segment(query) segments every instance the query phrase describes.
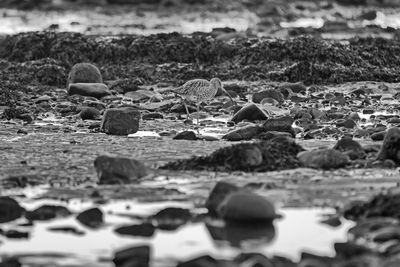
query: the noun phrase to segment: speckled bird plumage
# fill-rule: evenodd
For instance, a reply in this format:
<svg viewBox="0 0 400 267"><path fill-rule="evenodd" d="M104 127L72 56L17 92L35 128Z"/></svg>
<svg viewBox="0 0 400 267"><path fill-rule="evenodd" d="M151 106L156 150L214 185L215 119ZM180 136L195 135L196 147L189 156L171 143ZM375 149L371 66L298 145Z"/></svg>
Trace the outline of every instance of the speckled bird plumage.
<svg viewBox="0 0 400 267"><path fill-rule="evenodd" d="M208 81L204 79L198 79L190 80L180 87L173 91L178 94L184 98L190 101L197 102L197 103L206 102L212 99L216 94L219 88L222 88L222 83L218 78L214 78L210 80L212 81Z"/></svg>

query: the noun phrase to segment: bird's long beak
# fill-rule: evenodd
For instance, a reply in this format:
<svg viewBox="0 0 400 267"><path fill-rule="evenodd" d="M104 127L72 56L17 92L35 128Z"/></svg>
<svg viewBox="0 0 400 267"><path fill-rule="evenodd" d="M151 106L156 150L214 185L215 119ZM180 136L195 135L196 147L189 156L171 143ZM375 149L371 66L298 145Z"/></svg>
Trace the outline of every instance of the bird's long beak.
<svg viewBox="0 0 400 267"><path fill-rule="evenodd" d="M229 97L232 103L234 103L235 106L237 106L237 105L236 101L234 101L230 94L222 87L223 92Z"/></svg>

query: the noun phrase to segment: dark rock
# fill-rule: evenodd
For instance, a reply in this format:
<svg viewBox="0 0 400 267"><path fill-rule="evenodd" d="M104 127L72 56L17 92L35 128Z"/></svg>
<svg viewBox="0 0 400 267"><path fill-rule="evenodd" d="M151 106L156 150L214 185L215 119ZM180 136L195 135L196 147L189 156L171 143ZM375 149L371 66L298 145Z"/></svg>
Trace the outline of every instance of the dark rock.
<svg viewBox="0 0 400 267"><path fill-rule="evenodd" d="M229 141L232 141L249 140L256 136L264 130L263 127L256 125L249 125L229 132L221 138Z"/></svg>
<svg viewBox="0 0 400 267"><path fill-rule="evenodd" d="M24 232L16 230L9 230L4 232L1 234L7 238L12 239L27 239L29 238L29 234L28 232Z"/></svg>
<svg viewBox="0 0 400 267"><path fill-rule="evenodd" d="M68 88L70 84L75 83L103 83L103 80L100 72L98 68L92 64L88 63L78 63L73 66L69 74L67 84Z"/></svg>
<svg viewBox="0 0 400 267"><path fill-rule="evenodd" d="M362 113L365 114L371 114L375 113L375 110L373 109L363 109Z"/></svg>
<svg viewBox="0 0 400 267"><path fill-rule="evenodd" d="M33 221L43 221L50 220L56 218L63 217L67 217L71 215L72 214L66 207L53 205L44 205L32 211L28 211L25 216L28 220Z"/></svg>
<svg viewBox="0 0 400 267"><path fill-rule="evenodd" d="M375 20L377 16L377 14L376 10L370 10L365 12L360 15L360 18L366 20Z"/></svg>
<svg viewBox="0 0 400 267"><path fill-rule="evenodd" d="M28 132L24 129L18 129L17 134L28 134Z"/></svg>
<svg viewBox="0 0 400 267"><path fill-rule="evenodd" d="M80 213L76 218L80 223L90 228L97 228L101 226L104 222L103 217L103 213L100 209L96 208L92 208L90 209L89 209Z"/></svg>
<svg viewBox="0 0 400 267"><path fill-rule="evenodd" d="M351 129L357 126L357 124L354 120L350 119L341 119L336 122L336 126L339 127L343 127Z"/></svg>
<svg viewBox="0 0 400 267"><path fill-rule="evenodd" d="M292 134L287 132L269 131L267 132L265 132L258 135L258 138L262 140L270 140L275 138L280 137L292 138Z"/></svg>
<svg viewBox="0 0 400 267"><path fill-rule="evenodd" d="M217 209L220 205L225 199L228 195L239 190L239 187L236 186L227 182L219 181L214 187L211 191L209 196L207 200L206 201L205 206L208 210L209 212L212 216L216 216L217 214Z"/></svg>
<svg viewBox="0 0 400 267"><path fill-rule="evenodd" d="M72 234L79 236L82 236L86 233L82 231L81 231L74 227L70 227L68 226L62 227L63 226L59 227L51 227L47 228L48 231L55 232L69 233Z"/></svg>
<svg viewBox="0 0 400 267"><path fill-rule="evenodd" d="M190 260L185 262L181 262L176 265L176 267L219 267L221 266L218 261L210 256L206 255L208 256L201 256Z"/></svg>
<svg viewBox="0 0 400 267"><path fill-rule="evenodd" d="M321 169L333 169L340 168L346 166L349 162L348 156L343 153L333 149L315 149L315 150L300 152L298 155L299 160L304 166L312 168Z"/></svg>
<svg viewBox="0 0 400 267"><path fill-rule="evenodd" d="M156 223L156 227L159 229L166 230L175 230L181 226L185 224L190 220L191 220L192 216L189 210L181 208L173 207L163 209L156 214L151 217L154 222Z"/></svg>
<svg viewBox="0 0 400 267"><path fill-rule="evenodd" d="M117 135L125 135L132 134L137 132L139 128L140 112L134 109L130 108L110 108L112 109L107 109L103 115L101 126L101 131L108 134Z"/></svg>
<svg viewBox="0 0 400 267"><path fill-rule="evenodd" d="M281 88L287 88L291 90L292 92L297 93L303 93L307 91L307 87L302 82L299 82L295 83L284 83L279 86Z"/></svg>
<svg viewBox="0 0 400 267"><path fill-rule="evenodd" d="M142 224L133 225L118 227L120 228L115 229L115 232L121 235L137 236L148 237L152 237L155 231L155 227L150 223L144 223Z"/></svg>
<svg viewBox="0 0 400 267"><path fill-rule="evenodd" d="M380 194L374 197L368 202L358 202L354 203L344 211L344 217L350 219L355 220L359 220L364 218L383 217L387 217L400 219L400 194L393 194Z"/></svg>
<svg viewBox="0 0 400 267"><path fill-rule="evenodd" d="M149 267L150 255L150 247L146 245L141 246L133 247L132 247L118 251L115 254L113 261L115 265L115 267Z"/></svg>
<svg viewBox="0 0 400 267"><path fill-rule="evenodd" d="M173 139L178 140L197 140L197 136L196 136L195 132L191 131L184 131L177 134L177 135L173 137Z"/></svg>
<svg viewBox="0 0 400 267"><path fill-rule="evenodd" d="M284 98L283 94L279 91L272 89L267 89L253 94L252 99L253 102L256 103L260 103L263 99L267 98L271 98L276 100L277 102L281 104L284 102Z"/></svg>
<svg viewBox="0 0 400 267"><path fill-rule="evenodd" d="M94 164L99 180L99 184L119 184L137 182L137 180L144 176L148 175L148 169L144 164L137 160L127 158L117 157L111 157L103 155L96 158Z"/></svg>
<svg viewBox="0 0 400 267"><path fill-rule="evenodd" d="M236 123L237 123L244 120L254 121L255 120L266 120L268 117L267 113L261 109L258 105L251 103L250 103L241 108L238 112L235 113L231 120L232 121Z"/></svg>
<svg viewBox="0 0 400 267"><path fill-rule="evenodd" d="M116 91L117 92L121 94L132 91L135 91L141 88L138 86L140 86L144 84L142 80L137 78L133 79L120 79L109 84L110 90Z"/></svg>
<svg viewBox="0 0 400 267"><path fill-rule="evenodd" d="M269 131L286 132L290 133L293 137L295 137L295 133L293 128L292 125L294 121L293 117L287 116L282 116L284 117L271 118L266 120L263 124L264 131L268 132Z"/></svg>
<svg viewBox="0 0 400 267"><path fill-rule="evenodd" d="M328 225L332 227L338 227L342 225L342 223L339 216L332 216L328 218L321 221L320 223Z"/></svg>
<svg viewBox="0 0 400 267"><path fill-rule="evenodd" d="M364 254L370 253L371 251L367 247L357 244L351 242L347 242L345 243L335 243L334 246L335 250L337 254L346 258L349 258Z"/></svg>
<svg viewBox="0 0 400 267"><path fill-rule="evenodd" d="M218 215L226 220L243 221L270 221L274 219L279 217L275 212L274 205L264 198L256 194L248 192L240 192L234 192L228 195L221 204L217 208Z"/></svg>
<svg viewBox="0 0 400 267"><path fill-rule="evenodd" d="M99 99L105 96L110 95L111 95L111 92L105 84L101 83L70 83L68 87L68 94L71 95L77 95L94 97Z"/></svg>
<svg viewBox="0 0 400 267"><path fill-rule="evenodd" d="M245 266L247 265L261 267L272 267L276 266L271 260L264 255L260 253L242 253L237 256L233 261L239 264L239 266Z"/></svg>
<svg viewBox="0 0 400 267"><path fill-rule="evenodd" d="M9 197L3 196L4 197L0 197L0 223L4 223L8 222L13 221L21 217L24 211L24 210L19 204L17 201Z"/></svg>
<svg viewBox="0 0 400 267"><path fill-rule="evenodd" d="M160 113L145 113L147 114L143 114L142 117L143 120L149 120L158 119L162 119L165 117Z"/></svg>
<svg viewBox="0 0 400 267"><path fill-rule="evenodd" d="M82 120L94 120L98 119L101 115L99 111L95 108L91 107L83 107L80 112L79 115L80 116Z"/></svg>
<svg viewBox="0 0 400 267"><path fill-rule="evenodd" d="M4 256L0 262L0 267L22 267L22 265L18 259L19 258L13 257L8 258Z"/></svg>
<svg viewBox="0 0 400 267"><path fill-rule="evenodd" d="M334 149L343 152L349 156L352 160L360 158L360 159L365 158L366 155L363 148L362 147L358 142L354 140L350 137L344 137L338 141L333 148Z"/></svg>
<svg viewBox="0 0 400 267"><path fill-rule="evenodd" d="M266 171L287 169L299 167L300 163L296 156L298 152L303 151L303 148L298 145L291 139L278 137L271 140L253 143L247 143L237 144L232 146L219 149L214 152L209 156L193 157L189 159L180 160L172 162L160 167L161 169L184 170L194 170L231 171L235 170L250 171ZM260 159L260 153L262 156Z"/></svg>
<svg viewBox="0 0 400 267"><path fill-rule="evenodd" d="M372 134L371 135L371 139L374 141L380 141L384 140L384 139L386 135L386 131L379 131L381 132L376 132Z"/></svg>
<svg viewBox="0 0 400 267"><path fill-rule="evenodd" d="M396 127L389 129L386 134L380 151L377 157L378 160L384 160L389 159L393 160L396 164L400 164L400 128Z"/></svg>

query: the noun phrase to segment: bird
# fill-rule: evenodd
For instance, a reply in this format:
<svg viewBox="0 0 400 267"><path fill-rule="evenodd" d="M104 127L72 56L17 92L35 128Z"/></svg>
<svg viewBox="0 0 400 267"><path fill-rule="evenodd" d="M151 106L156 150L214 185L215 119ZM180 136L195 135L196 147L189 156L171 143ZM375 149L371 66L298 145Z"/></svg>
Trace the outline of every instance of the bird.
<svg viewBox="0 0 400 267"><path fill-rule="evenodd" d="M213 78L209 81L204 79L196 79L190 80L181 86L173 90L174 93L181 97L183 103L187 114L187 120L190 116L185 100L196 103L197 111L197 126L199 126L199 110L201 103L205 102L206 103L215 97L217 90L221 88L224 93L229 97L232 102L236 104L236 103L232 98L230 94L224 89L221 80L218 78Z"/></svg>

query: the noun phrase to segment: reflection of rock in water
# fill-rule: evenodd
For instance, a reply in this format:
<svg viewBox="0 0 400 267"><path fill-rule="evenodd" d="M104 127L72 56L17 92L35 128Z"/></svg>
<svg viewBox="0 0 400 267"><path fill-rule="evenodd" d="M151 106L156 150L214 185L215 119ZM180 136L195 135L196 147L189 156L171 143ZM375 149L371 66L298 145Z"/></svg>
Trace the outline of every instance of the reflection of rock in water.
<svg viewBox="0 0 400 267"><path fill-rule="evenodd" d="M304 149L293 141L295 140L284 137L279 137L271 140L253 143L249 143L237 144L232 146L219 149L208 156L198 157L192 157L191 159L181 160L169 163L161 167L161 169L184 170L198 170L221 171L232 171L236 170L247 171L268 171L290 169L300 166L300 163L296 155Z"/></svg>
<svg viewBox="0 0 400 267"><path fill-rule="evenodd" d="M224 226L217 226L210 223L206 223L206 226L213 240L218 241L228 241L231 246L237 247L241 247L245 242L251 244L260 245L260 244L264 245L270 243L275 237L275 227L271 221L265 221L246 223L230 221L224 224Z"/></svg>

